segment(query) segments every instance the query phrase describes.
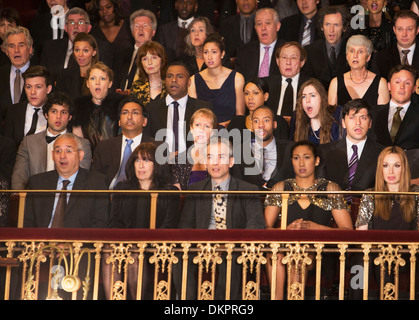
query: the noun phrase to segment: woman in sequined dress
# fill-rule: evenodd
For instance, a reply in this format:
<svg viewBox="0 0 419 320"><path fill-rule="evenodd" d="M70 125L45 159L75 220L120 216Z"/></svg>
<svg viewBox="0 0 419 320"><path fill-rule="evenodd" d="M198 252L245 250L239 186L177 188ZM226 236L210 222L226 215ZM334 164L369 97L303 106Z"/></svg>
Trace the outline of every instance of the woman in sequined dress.
<svg viewBox="0 0 419 320"><path fill-rule="evenodd" d="M289 198L287 222L287 230L314 230L331 229L332 218L339 229L353 229L350 215L347 209L346 203L342 195L336 194L323 195L309 194L305 195L291 194ZM289 179L279 182L273 186L272 190L283 191L340 191L339 186L335 183L322 178L316 178L315 173L315 168L319 165L320 159L317 154L316 148L314 144L308 141L300 141L295 144L292 149L292 161L295 174L295 178ZM280 193L278 194L268 194L265 201L265 221L267 228L276 228L281 218L282 198ZM278 254L277 266L276 293L276 299L283 300L286 272L285 266L281 262L283 254ZM267 271L268 277L271 277L272 271L272 266L270 261L267 265ZM293 275L294 282L298 274Z"/></svg>
<svg viewBox="0 0 419 320"><path fill-rule="evenodd" d="M364 194L361 199L357 220L355 225L358 230L366 230L370 229L377 230L418 230L419 199L418 196L404 195L380 195ZM410 185L410 172L409 165L406 154L400 147L395 146L391 146L384 149L379 156L376 173L375 191L406 192L419 192L419 185Z"/></svg>

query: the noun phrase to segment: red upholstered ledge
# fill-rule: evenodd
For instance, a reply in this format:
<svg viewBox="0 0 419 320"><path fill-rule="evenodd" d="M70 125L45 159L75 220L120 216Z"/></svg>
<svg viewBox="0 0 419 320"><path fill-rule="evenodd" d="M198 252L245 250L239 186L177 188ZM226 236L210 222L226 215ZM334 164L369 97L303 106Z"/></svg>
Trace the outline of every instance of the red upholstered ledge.
<svg viewBox="0 0 419 320"><path fill-rule="evenodd" d="M209 241L221 242L225 241L234 242L236 241L241 242L259 241L258 242L282 241L297 242L295 241L310 242L342 242L361 243L365 242L402 243L410 243L419 242L419 232L415 231L367 231L345 230L316 231L298 230L244 230L240 229L224 230L169 229L158 229L154 230L146 229L69 229L65 228L59 229L29 228L0 228L0 241L5 240L26 241L33 240L40 241L67 240L72 241L76 240L85 241L140 241L161 242L198 241L196 242Z"/></svg>

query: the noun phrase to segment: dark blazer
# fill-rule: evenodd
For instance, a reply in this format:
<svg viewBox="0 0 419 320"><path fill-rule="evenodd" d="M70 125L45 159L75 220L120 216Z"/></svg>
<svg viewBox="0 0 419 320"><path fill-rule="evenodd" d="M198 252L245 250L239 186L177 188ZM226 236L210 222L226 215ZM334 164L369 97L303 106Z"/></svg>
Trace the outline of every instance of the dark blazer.
<svg viewBox="0 0 419 320"><path fill-rule="evenodd" d="M156 34L155 41L159 42L165 49L167 56L168 54L169 61L179 58L184 55L185 51L185 38L189 32L187 30L180 27L178 25L177 19L173 20L160 26Z"/></svg>
<svg viewBox="0 0 419 320"><path fill-rule="evenodd" d="M419 148L419 105L413 102L413 99L407 111L396 135L394 143L392 142L388 128L388 123L389 103L385 105L381 105L374 107L372 127L371 133L373 138L379 143L386 146L396 145L406 150Z"/></svg>
<svg viewBox="0 0 419 320"><path fill-rule="evenodd" d="M129 74L129 69L133 53L134 53L134 45L129 49L131 50L126 50L125 54L118 56L120 57L115 57L115 63L117 70L115 77L115 88L123 90L125 87L126 82L128 79L128 84L127 88L130 89L136 72L137 70L137 66L136 61L134 61L131 72Z"/></svg>
<svg viewBox="0 0 419 320"><path fill-rule="evenodd" d="M396 43L390 47L381 51L375 52L372 57L371 68L372 71L387 79L389 73L392 68L393 67L401 64L400 55ZM416 70L419 70L419 49L416 48L413 54L412 65Z"/></svg>
<svg viewBox="0 0 419 320"><path fill-rule="evenodd" d="M278 38L282 39L286 41L296 41L301 44L302 37L302 33L305 26L305 22L304 15L299 12L293 15L286 17L281 20L281 27L278 33ZM317 21L318 21L318 12L311 20L311 28L314 28L314 39L311 39L311 43L317 40L321 39L322 31L319 29Z"/></svg>
<svg viewBox="0 0 419 320"><path fill-rule="evenodd" d="M347 148L346 138L341 139L341 140L319 145L319 151L321 159L317 174L319 177L323 177L338 184L342 190L346 190L348 185L348 171ZM356 191L359 190L365 190L374 187L377 162L377 159L384 146L380 145L370 138L367 138L363 151L358 163L351 189Z"/></svg>
<svg viewBox="0 0 419 320"><path fill-rule="evenodd" d="M242 46L238 49L235 62L235 70L243 75L246 81L254 78L258 76L260 55L260 41L256 40ZM276 49L285 42L277 37L277 41L275 45L271 59L270 66L269 75L279 74L279 69L276 63L275 54Z"/></svg>
<svg viewBox="0 0 419 320"><path fill-rule="evenodd" d="M269 86L269 97L267 101L266 100L266 105L270 107L273 110L276 115L277 113L280 99L282 84L282 75L280 74L276 74L266 78L267 81ZM300 72L299 79L297 86L297 93L301 86L304 82L310 79L309 77L304 74Z"/></svg>
<svg viewBox="0 0 419 320"><path fill-rule="evenodd" d="M0 122L4 122L6 118L7 110L13 103L10 90L10 79L11 65L5 65L0 67ZM23 89L19 102L27 101L26 93Z"/></svg>
<svg viewBox="0 0 419 320"><path fill-rule="evenodd" d="M326 40L322 39L316 41L310 45L306 46L305 48L307 52L307 60L301 71L301 72L306 74L308 77L312 77L316 78L321 81L327 90L332 79L339 75L344 73L350 70L349 65L347 64L345 51L346 45L346 40L342 40L344 41L338 54L335 68L333 68L328 57L326 45Z"/></svg>
<svg viewBox="0 0 419 320"><path fill-rule="evenodd" d="M229 194L227 200L227 206L226 221L227 229L264 229L265 227L262 202L258 194ZM208 229L211 217L212 203L212 194L191 194L186 197L178 228L195 229ZM257 191L257 187L231 176L229 187L229 191L237 190L246 191ZM212 190L211 178L207 178L190 186L189 190Z"/></svg>
<svg viewBox="0 0 419 320"><path fill-rule="evenodd" d="M235 14L221 21L219 32L224 38L225 46L225 50L226 54L230 57L236 57L237 53L237 49L243 45L245 45L241 38L240 31L240 14ZM249 41L257 41L258 39L257 34L254 28L255 27L251 27L252 33Z"/></svg>
<svg viewBox="0 0 419 320"><path fill-rule="evenodd" d="M6 178L10 186L10 182L14 165L15 165L16 155L16 149L14 141L10 138L0 135L0 178Z"/></svg>
<svg viewBox="0 0 419 320"><path fill-rule="evenodd" d="M266 187L271 188L276 183L283 180L294 177L293 167L291 161L291 149L294 142L287 140L280 140L276 139L277 155L277 163L276 168L272 173L270 180L266 182L263 178L253 156L251 152L251 141L243 141L240 152L241 158L239 163L235 157L236 162L231 171L233 176L255 185L261 190L267 190L262 186L267 183ZM255 170L260 173L252 174L248 173L249 170ZM235 156L237 153L237 146L235 146ZM249 155L251 161L247 164L245 159L249 162Z"/></svg>
<svg viewBox="0 0 419 320"><path fill-rule="evenodd" d="M150 228L150 207L151 199L150 194L132 194L117 193L113 194L112 201L110 219L110 226L113 228L142 228L146 229ZM179 220L180 200L180 194L159 194L157 201L156 224L156 228L176 228ZM124 181L117 184L115 190L137 190L129 182ZM167 189L170 190L178 190L176 187L172 186Z"/></svg>
<svg viewBox="0 0 419 320"><path fill-rule="evenodd" d="M107 228L109 225L109 194L72 193L67 204L64 220L64 227L69 228ZM42 193L40 194L28 193L25 208L24 227L36 227L47 228L51 220L55 197L55 193ZM105 176L98 173L81 168L80 167L72 190L107 190L108 186ZM35 175L30 178L28 186L28 190L56 190L56 188L59 176L57 171L53 170Z"/></svg>
<svg viewBox="0 0 419 320"><path fill-rule="evenodd" d="M106 176L110 184L119 170L120 165L122 142L123 135L119 135L116 137L100 141L94 150L93 159L91 170L96 171ZM155 140L143 134L141 142L155 142Z"/></svg>
<svg viewBox="0 0 419 320"><path fill-rule="evenodd" d="M148 121L146 126L142 132L146 135L155 138L157 131L167 127L167 117L168 109L166 105L165 97L158 99L150 102L146 107ZM212 110L212 104L208 102L190 97L188 96L185 115L186 131L187 129L186 136L187 138L190 130L190 125L189 125L191 117L196 110L203 108L208 108ZM187 142L187 146L194 142L193 141Z"/></svg>

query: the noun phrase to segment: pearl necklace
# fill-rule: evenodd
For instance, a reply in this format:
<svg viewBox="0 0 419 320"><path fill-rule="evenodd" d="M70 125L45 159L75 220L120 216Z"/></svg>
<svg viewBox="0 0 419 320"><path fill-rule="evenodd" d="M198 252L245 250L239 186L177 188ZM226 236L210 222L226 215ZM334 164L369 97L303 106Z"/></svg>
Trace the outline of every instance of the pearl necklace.
<svg viewBox="0 0 419 320"><path fill-rule="evenodd" d="M358 84L363 84L361 83L365 82L366 79L368 75L368 69L365 77L363 80L364 81L359 82L355 82L352 78L352 74L350 71L350 79L353 83Z"/></svg>

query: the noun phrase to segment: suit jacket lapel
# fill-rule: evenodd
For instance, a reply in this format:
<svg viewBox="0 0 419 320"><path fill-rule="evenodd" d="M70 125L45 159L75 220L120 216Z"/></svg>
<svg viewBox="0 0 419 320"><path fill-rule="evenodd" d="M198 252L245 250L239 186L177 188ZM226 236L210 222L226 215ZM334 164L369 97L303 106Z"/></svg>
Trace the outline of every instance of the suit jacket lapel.
<svg viewBox="0 0 419 320"><path fill-rule="evenodd" d="M231 194L229 194L227 198L227 202L226 219L226 223L227 229L232 229L233 225L233 208L235 200L235 195ZM230 177L229 190L227 191L234 191L238 190L238 184L235 178L231 176Z"/></svg>
<svg viewBox="0 0 419 320"><path fill-rule="evenodd" d="M203 195L199 198L203 201L199 201L198 206L197 204L198 214L199 212L203 213L198 215L203 219L203 223L202 225L208 228L210 221L212 213L212 199L213 199L212 195L201 194ZM206 190L211 191L212 189L211 178L208 178L208 180L203 189L204 190ZM200 225L200 223L197 222L197 225Z"/></svg>
<svg viewBox="0 0 419 320"><path fill-rule="evenodd" d="M410 119L415 119L417 118L412 115L418 112L416 105L411 101L411 102L401 123L398 131L395 138L395 144L397 144L397 142L400 138L401 135L404 134L405 129L406 127L408 128L411 121Z"/></svg>
<svg viewBox="0 0 419 320"><path fill-rule="evenodd" d="M160 122L162 126L159 127L161 128L166 128L167 124L167 118L168 108L166 105L166 99L164 96L161 100L160 108L159 113L160 118Z"/></svg>
<svg viewBox="0 0 419 320"><path fill-rule="evenodd" d="M41 172L45 172L47 169L47 162L48 157L47 150L48 150L46 141L45 139L46 135L46 131L45 131L38 135L37 136L36 147L36 151L39 152L39 156L36 158L39 159L39 160Z"/></svg>
<svg viewBox="0 0 419 320"><path fill-rule="evenodd" d="M86 178L86 174L88 174L83 169L79 168L79 171L76 177L72 190L83 190ZM70 196L66 209L66 214L70 213L71 208L81 195L77 193L71 193Z"/></svg>

